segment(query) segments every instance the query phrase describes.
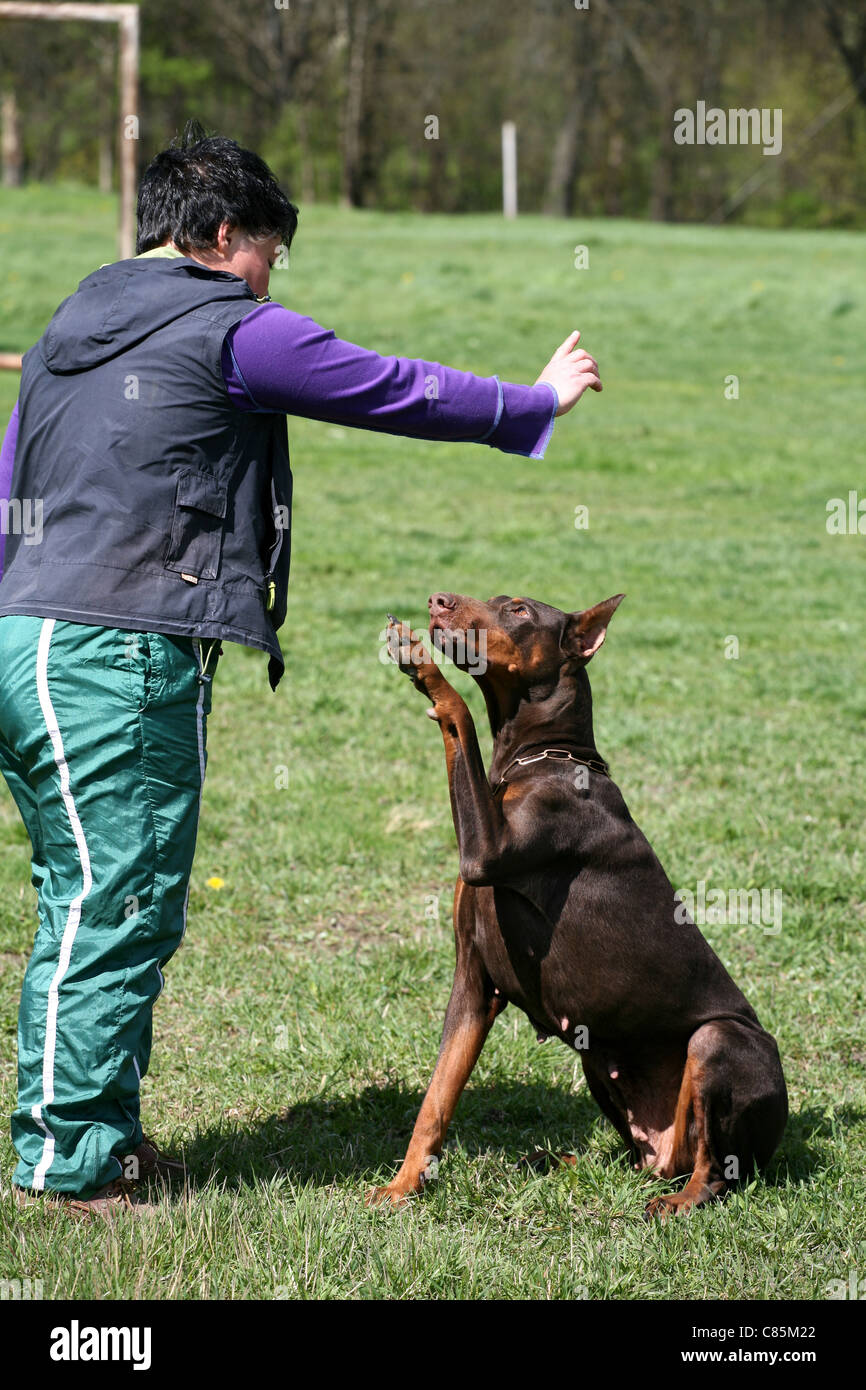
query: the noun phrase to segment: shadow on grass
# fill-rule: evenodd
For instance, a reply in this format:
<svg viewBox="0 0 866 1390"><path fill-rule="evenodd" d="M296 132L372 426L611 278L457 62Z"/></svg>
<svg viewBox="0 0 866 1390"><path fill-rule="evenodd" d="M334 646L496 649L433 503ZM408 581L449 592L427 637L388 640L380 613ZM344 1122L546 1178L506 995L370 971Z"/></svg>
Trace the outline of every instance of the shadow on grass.
<svg viewBox="0 0 866 1390"><path fill-rule="evenodd" d="M363 1181L392 1174L402 1161L424 1093L390 1085L369 1087L356 1096L306 1101L243 1128L221 1124L194 1136L182 1146L192 1189L216 1176L230 1188L254 1184L284 1173L294 1181L326 1183L347 1178ZM566 1095L545 1086L498 1082L465 1092L449 1133L448 1147L458 1142L468 1154L503 1151L516 1162L535 1148L579 1152L587 1146L593 1127L604 1119L588 1094Z"/></svg>
<svg viewBox="0 0 866 1390"><path fill-rule="evenodd" d="M357 1096L308 1100L243 1128L222 1123L195 1136L183 1146L192 1189L216 1177L230 1188L256 1184L282 1174L297 1182L369 1181L394 1174L405 1151L424 1093L391 1085L368 1087ZM568 1094L540 1084L528 1085L501 1081L472 1088L464 1094L448 1137L450 1146L458 1142L469 1155L504 1153L512 1162L539 1148L555 1152L584 1152L599 1124L612 1158L625 1157L625 1148L588 1093ZM761 1178L770 1187L810 1185L815 1173L831 1164L835 1128L852 1125L863 1115L849 1106L830 1117L813 1107L791 1115L781 1146Z"/></svg>
<svg viewBox="0 0 866 1390"><path fill-rule="evenodd" d="M763 1178L770 1186L808 1186L816 1174L834 1165L834 1149L839 1129L853 1129L856 1124L864 1119L864 1112L849 1105L836 1107L830 1115L815 1107L805 1107L798 1112L791 1114L780 1146L767 1168Z"/></svg>

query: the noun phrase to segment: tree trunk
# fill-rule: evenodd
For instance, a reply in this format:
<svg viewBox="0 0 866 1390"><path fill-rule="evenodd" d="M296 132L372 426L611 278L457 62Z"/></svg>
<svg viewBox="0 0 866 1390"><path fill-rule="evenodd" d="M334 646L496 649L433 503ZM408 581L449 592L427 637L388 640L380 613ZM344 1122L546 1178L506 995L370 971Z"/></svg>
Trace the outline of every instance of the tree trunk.
<svg viewBox="0 0 866 1390"><path fill-rule="evenodd" d="M447 178L447 154L439 138L429 142L429 171L427 183L427 195L424 209L429 212L440 212L449 210L447 206L448 199Z"/></svg>
<svg viewBox="0 0 866 1390"><path fill-rule="evenodd" d="M304 100L298 100L295 110L295 121L299 168L300 190L301 200L305 203L316 202L316 192L313 161L311 155L306 105Z"/></svg>
<svg viewBox="0 0 866 1390"><path fill-rule="evenodd" d="M650 218L655 221L671 221L673 213L674 151L672 114L669 100L663 99L657 109L659 144L658 154L653 164L651 183L650 204Z"/></svg>
<svg viewBox="0 0 866 1390"><path fill-rule="evenodd" d="M617 217L622 216L622 177L621 172L624 153L624 140L616 122L610 131L607 143L607 153L604 177L604 192L603 207L606 216Z"/></svg>
<svg viewBox="0 0 866 1390"><path fill-rule="evenodd" d="M98 154L98 185L100 193L108 194L112 191L113 177L113 132L102 132L99 137Z"/></svg>
<svg viewBox="0 0 866 1390"><path fill-rule="evenodd" d="M823 8L826 27L847 69L859 101L866 106L866 17L859 13L860 5L852 6L850 12L832 0L824 0Z"/></svg>
<svg viewBox="0 0 866 1390"><path fill-rule="evenodd" d="M2 186L7 187L18 187L21 183L22 160L17 99L13 89L7 87L0 97L0 122L2 122L2 137L0 137L0 160L2 160Z"/></svg>
<svg viewBox="0 0 866 1390"><path fill-rule="evenodd" d="M346 27L348 38L348 54L346 88L343 115L341 202L344 206L360 206L362 201L362 130L364 111L364 98L367 38L370 14L368 0L352 0L352 5L346 7Z"/></svg>
<svg viewBox="0 0 866 1390"><path fill-rule="evenodd" d="M585 95L580 93L573 96L557 133L543 203L543 212L549 216L567 217L572 215L575 190L579 173L579 137L586 101Z"/></svg>

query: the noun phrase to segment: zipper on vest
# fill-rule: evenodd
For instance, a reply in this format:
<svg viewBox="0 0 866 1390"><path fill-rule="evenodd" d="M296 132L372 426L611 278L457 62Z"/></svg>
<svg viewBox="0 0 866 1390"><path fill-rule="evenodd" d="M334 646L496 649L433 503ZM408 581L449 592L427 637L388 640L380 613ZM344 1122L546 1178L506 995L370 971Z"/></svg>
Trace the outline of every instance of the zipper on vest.
<svg viewBox="0 0 866 1390"><path fill-rule="evenodd" d="M276 582L273 576L281 553L284 536L284 528L278 525L278 506L275 483L272 477L271 481L272 515L277 537L271 549L268 572L265 577L265 604L267 612L272 612L276 603Z"/></svg>

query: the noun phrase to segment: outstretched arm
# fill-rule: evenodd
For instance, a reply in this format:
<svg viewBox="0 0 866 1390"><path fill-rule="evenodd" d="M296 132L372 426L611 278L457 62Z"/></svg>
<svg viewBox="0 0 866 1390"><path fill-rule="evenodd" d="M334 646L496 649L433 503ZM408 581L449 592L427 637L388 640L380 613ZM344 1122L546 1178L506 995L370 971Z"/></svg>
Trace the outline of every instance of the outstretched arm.
<svg viewBox="0 0 866 1390"><path fill-rule="evenodd" d="M227 335L223 352L223 373L231 400L241 409L281 412L417 438L486 443L503 451L536 458L542 458L557 415L571 408L587 385L600 389L590 377L598 370L586 353L574 354L574 360L593 364L576 395L573 378L563 360L567 343L575 344L574 335L561 346L534 386L503 382L496 376L484 378L427 360L382 355L341 339L311 319L274 304L266 304L246 315Z"/></svg>

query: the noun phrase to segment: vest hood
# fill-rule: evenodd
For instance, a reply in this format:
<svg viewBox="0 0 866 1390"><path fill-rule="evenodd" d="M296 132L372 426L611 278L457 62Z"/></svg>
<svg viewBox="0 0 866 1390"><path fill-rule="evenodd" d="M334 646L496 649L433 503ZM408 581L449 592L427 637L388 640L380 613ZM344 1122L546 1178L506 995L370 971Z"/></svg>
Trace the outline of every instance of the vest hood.
<svg viewBox="0 0 866 1390"><path fill-rule="evenodd" d="M158 330L200 306L204 281L220 283L219 299L257 302L248 282L228 272L212 270L186 257L131 259L105 265L81 281L78 292L62 302L42 337L43 364L55 375L68 375L88 370L132 348Z"/></svg>

